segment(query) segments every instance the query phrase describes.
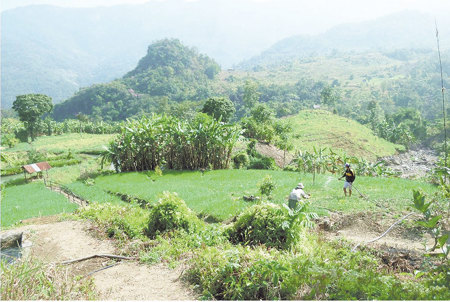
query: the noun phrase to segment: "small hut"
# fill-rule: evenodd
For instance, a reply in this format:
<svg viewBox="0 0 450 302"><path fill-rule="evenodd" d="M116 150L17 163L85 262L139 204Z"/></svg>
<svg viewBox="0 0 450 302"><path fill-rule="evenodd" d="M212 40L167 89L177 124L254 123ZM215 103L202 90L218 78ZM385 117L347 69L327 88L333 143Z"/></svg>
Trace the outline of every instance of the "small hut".
<svg viewBox="0 0 450 302"><path fill-rule="evenodd" d="M27 174L37 173L41 173L43 176L42 172L45 171L46 171L46 177L44 176L44 183L46 183L46 178L47 177L48 180L48 170L52 168L51 167L48 162L38 162L40 163L35 163L21 166L23 167L25 179L27 179Z"/></svg>

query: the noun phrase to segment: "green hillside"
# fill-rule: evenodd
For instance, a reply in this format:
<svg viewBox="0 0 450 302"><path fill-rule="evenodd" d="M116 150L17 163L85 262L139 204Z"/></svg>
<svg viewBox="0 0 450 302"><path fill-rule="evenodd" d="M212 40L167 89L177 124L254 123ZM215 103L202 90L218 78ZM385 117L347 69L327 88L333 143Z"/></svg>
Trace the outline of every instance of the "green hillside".
<svg viewBox="0 0 450 302"><path fill-rule="evenodd" d="M349 155L367 158L373 160L378 157L391 155L404 148L403 146L391 143L374 135L372 131L368 128L351 119L339 116L327 111L321 110L303 110L297 115L285 118L293 128L293 137L292 142L297 150L303 150L312 151L313 147L320 148L328 147L336 151L343 151Z"/></svg>
<svg viewBox="0 0 450 302"><path fill-rule="evenodd" d="M60 120L72 117L80 112L96 119L118 121L144 112L167 111L163 107L172 102L180 102L189 100L196 101L205 99L213 94L209 86L220 70L220 66L212 59L205 55L199 54L195 49L184 46L178 39L164 39L151 44L148 48L147 55L140 60L136 68L120 79L104 84L95 85L81 90L72 97L54 107L54 118Z"/></svg>

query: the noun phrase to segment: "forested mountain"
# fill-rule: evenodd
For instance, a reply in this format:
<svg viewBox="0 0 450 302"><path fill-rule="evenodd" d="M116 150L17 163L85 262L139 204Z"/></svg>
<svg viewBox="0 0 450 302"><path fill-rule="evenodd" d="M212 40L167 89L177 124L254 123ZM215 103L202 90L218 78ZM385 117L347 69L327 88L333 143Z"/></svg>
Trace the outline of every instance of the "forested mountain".
<svg viewBox="0 0 450 302"><path fill-rule="evenodd" d="M165 111L158 107L168 105L169 101L179 102L184 101L197 101L205 99L212 94L210 83L220 70L220 66L212 59L204 55L199 54L195 49L182 45L180 41L175 39L164 39L150 45L146 55L140 60L135 69L127 73L123 78L104 84L100 84L80 90L74 96L62 103L55 106L54 115L56 119L73 118L76 114L81 113L88 115L95 119L106 120L123 120L131 116L144 112Z"/></svg>
<svg viewBox="0 0 450 302"><path fill-rule="evenodd" d="M166 38L177 38L187 45L197 47L201 53L205 53L214 58L225 68L257 54L282 38L298 33L300 21L295 10L285 12L282 5L239 0L203 0L195 1L171 0L169 1L150 1L145 4L90 8L68 8L39 5L23 7L4 11L1 15L1 50L2 108L9 108L17 95L28 93L44 93L50 95L56 103L68 98L80 88L97 83L102 83L121 77L133 68L138 60L145 55L145 48L155 41ZM284 22L279 22L282 14Z"/></svg>
<svg viewBox="0 0 450 302"><path fill-rule="evenodd" d="M155 41L165 38L178 38L186 45L198 47L199 51L215 59L225 69L260 53L281 39L308 31L318 32L319 25L310 23L299 17L301 6L290 11L282 10L282 3L233 0L204 0L194 1L173 0L169 1L150 1L144 4L93 8L66 8L38 5L12 9L1 13L1 54L2 108L9 108L17 95L28 93L43 93L49 95L57 103L71 96L82 87L110 81L119 78L132 69L145 52L146 47ZM335 49L373 47L380 45L391 46L403 40L402 48L408 46L434 48L434 22L430 17L406 11L402 16L395 15L368 22L338 26L321 35L289 38L278 43L259 57L240 66L253 67L263 62L270 63L274 60L290 58L292 54L329 53ZM439 17L441 36L448 36L448 20ZM442 38L442 44L449 40Z"/></svg>

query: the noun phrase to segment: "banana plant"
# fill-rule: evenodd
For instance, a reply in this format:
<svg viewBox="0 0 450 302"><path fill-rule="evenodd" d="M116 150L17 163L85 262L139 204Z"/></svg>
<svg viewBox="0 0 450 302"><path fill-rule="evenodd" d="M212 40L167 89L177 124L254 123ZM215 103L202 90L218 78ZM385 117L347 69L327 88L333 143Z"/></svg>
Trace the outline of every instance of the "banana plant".
<svg viewBox="0 0 450 302"><path fill-rule="evenodd" d="M447 258L449 253L450 247L448 243L449 234L442 234L442 228L440 222L442 215L432 215L430 208L434 201L428 202L425 201L425 195L420 191L413 190L413 200L414 208L421 212L423 216L422 220L416 221L416 224L421 226L425 228L429 231L432 236L434 240L434 244L429 251L432 252L439 248L443 251L437 255Z"/></svg>

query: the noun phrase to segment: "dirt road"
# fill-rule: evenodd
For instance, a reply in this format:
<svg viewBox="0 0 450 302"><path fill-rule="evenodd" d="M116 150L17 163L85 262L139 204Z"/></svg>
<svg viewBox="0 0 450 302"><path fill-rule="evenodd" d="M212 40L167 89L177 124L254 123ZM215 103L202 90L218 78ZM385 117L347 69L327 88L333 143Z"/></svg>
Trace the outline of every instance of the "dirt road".
<svg viewBox="0 0 450 302"><path fill-rule="evenodd" d="M190 288L179 280L181 271L168 269L164 264L149 266L140 264L136 261L127 260L107 269L89 275L94 281L100 300L196 300L195 296ZM89 229L93 227L86 221L69 221L57 222L55 217L45 217L45 218L30 220L31 224L16 229L24 232L24 240L31 242L30 255L46 262L55 263L90 256L96 254L116 254L115 249L111 241L92 237ZM105 258L94 258L92 259L70 264L75 274L84 276L97 270L116 262Z"/></svg>

